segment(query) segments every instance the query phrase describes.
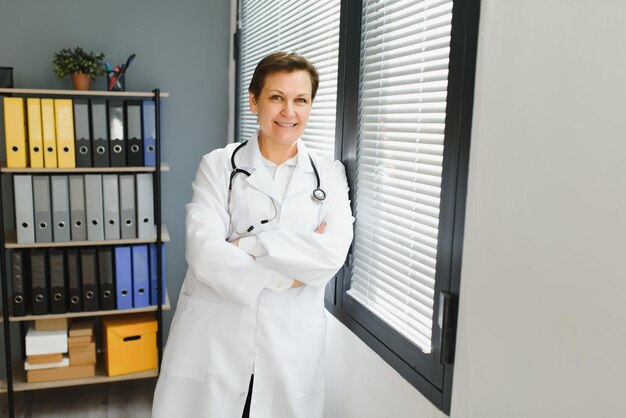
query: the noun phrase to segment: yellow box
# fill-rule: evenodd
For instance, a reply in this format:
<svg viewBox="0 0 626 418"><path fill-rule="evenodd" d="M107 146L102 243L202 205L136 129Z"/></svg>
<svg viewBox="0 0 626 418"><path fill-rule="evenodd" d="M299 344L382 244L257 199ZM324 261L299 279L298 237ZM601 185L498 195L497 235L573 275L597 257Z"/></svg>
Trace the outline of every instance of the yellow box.
<svg viewBox="0 0 626 418"><path fill-rule="evenodd" d="M114 376L156 369L157 365L157 346L156 342L157 320L149 314L137 314L135 315L118 315L102 318L103 328L103 337L105 353L105 362L108 376Z"/></svg>

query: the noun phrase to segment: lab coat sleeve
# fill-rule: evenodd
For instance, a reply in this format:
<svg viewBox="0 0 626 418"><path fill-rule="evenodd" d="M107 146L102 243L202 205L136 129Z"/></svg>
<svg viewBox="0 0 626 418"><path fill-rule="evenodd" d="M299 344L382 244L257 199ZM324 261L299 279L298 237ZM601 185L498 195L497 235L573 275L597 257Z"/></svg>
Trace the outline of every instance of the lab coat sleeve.
<svg viewBox="0 0 626 418"><path fill-rule="evenodd" d="M332 167L333 173L327 195L325 213L322 219L327 225L325 232L321 234L313 232L300 232L284 230L270 230L261 232L255 236L268 254L256 258L256 261L268 268L279 271L285 275L312 286L323 287L337 272L343 265L353 237L353 220L348 193L348 186L344 166L339 162L335 162Z"/></svg>
<svg viewBox="0 0 626 418"><path fill-rule="evenodd" d="M271 268L261 265L241 249L227 242L229 232L230 218L227 208L228 168L224 165L228 158L226 150L217 150L203 157L192 186L192 198L190 203L186 205L186 258L190 272L194 277L212 288L224 299L247 306L252 307L260 294L272 278L274 272Z"/></svg>

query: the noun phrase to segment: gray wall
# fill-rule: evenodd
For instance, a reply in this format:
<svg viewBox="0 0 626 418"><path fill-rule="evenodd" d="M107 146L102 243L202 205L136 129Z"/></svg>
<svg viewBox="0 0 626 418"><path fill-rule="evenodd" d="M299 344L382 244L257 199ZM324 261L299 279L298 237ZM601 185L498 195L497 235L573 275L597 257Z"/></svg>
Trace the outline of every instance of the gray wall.
<svg viewBox="0 0 626 418"><path fill-rule="evenodd" d="M127 91L148 91L157 87L171 96L162 100L162 159L170 164L171 170L163 175L162 202L164 222L169 226L171 242L167 247L167 276L170 298L174 306L186 269L184 254L184 206L190 199L192 181L201 156L213 149L226 144L229 112L228 67L232 55L229 49L230 33L230 5L228 1L200 0L118 0L96 1L70 0L41 1L29 0L18 1L0 0L0 66L14 66L15 88L71 88L70 78L60 81L56 80L51 62L53 52L62 48L80 46L87 50L106 52L106 61L121 65L132 52L138 54L126 76ZM105 82L101 77L91 89L105 90ZM169 329L172 311L165 314L165 330Z"/></svg>

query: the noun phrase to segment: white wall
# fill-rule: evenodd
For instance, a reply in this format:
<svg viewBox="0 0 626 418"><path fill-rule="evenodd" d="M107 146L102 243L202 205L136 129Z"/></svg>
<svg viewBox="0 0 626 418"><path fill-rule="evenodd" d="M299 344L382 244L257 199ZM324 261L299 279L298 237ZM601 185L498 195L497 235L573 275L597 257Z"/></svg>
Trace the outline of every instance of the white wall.
<svg viewBox="0 0 626 418"><path fill-rule="evenodd" d="M482 0L481 19L467 209L458 339L451 416L455 418L614 418L626 416L626 296L626 137L623 124L626 119L626 24L626 3L622 0ZM329 321L329 374L327 418L443 417L416 391L335 319Z"/></svg>

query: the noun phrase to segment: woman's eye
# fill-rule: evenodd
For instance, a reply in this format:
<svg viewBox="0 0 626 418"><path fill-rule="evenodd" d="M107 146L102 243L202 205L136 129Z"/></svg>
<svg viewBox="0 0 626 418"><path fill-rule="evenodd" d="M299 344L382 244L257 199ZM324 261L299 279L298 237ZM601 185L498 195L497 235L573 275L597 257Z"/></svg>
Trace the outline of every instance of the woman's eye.
<svg viewBox="0 0 626 418"><path fill-rule="evenodd" d="M302 98L298 98L296 101L299 103L304 104L308 103L306 99Z"/></svg>
<svg viewBox="0 0 626 418"><path fill-rule="evenodd" d="M282 96L274 95L269 98L273 101L279 101L283 98L280 97Z"/></svg>

